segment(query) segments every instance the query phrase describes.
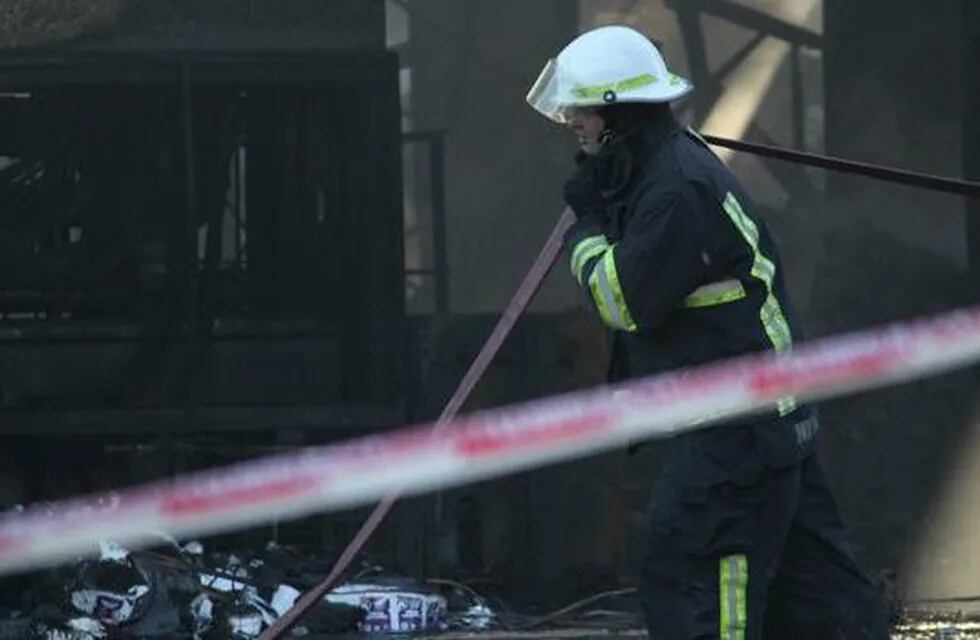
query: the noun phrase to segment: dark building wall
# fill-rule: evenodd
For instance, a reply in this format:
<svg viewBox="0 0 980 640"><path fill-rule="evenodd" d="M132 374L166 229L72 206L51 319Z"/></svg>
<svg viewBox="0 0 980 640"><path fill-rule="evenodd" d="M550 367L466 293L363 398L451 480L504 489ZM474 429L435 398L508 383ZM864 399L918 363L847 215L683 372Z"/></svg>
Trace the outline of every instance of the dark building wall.
<svg viewBox="0 0 980 640"><path fill-rule="evenodd" d="M961 19L963 3L953 0L931 4L928 9L914 1L855 3L833 0L826 4L827 53L826 72L828 151L846 157L933 173L957 176L962 175L964 104L968 76L964 67L965 41ZM848 197L845 224L864 223L891 234L907 243L964 262L963 199L921 191L887 188L866 180L859 184L862 198L855 202L851 197L858 183L840 181L834 185L829 201L843 195Z"/></svg>
<svg viewBox="0 0 980 640"><path fill-rule="evenodd" d="M0 46L7 48L62 45L90 48L170 48L203 49L255 48L298 49L379 48L384 46L384 0L134 0L3 0L0 4Z"/></svg>
<svg viewBox="0 0 980 640"><path fill-rule="evenodd" d="M965 44L963 56L965 87L965 108L961 118L964 129L963 133L964 177L976 181L980 181L980 120L977 116L980 111L980 3L963 1L963 21ZM967 241L972 275L977 291L980 292L980 281L976 277L980 272L980 205L980 201L975 200L967 204L969 232Z"/></svg>
<svg viewBox="0 0 980 640"><path fill-rule="evenodd" d="M449 244L450 294L453 310L461 312L486 312L503 308L561 213L560 184L572 165L572 151L561 133L526 106L524 96L548 59L577 33L578 4L569 0L526 2L519 0L428 0L407 4L412 35L403 55L403 64L411 73L407 117L412 129L447 129L446 196ZM566 278L553 278L535 303L540 308L560 309L573 303L572 290Z"/></svg>
<svg viewBox="0 0 980 640"><path fill-rule="evenodd" d="M918 3L911 0L863 2L826 1L826 149L833 155L951 176L963 176L963 157L976 142L964 134L964 123L971 120L965 101L971 77L962 20L965 2ZM913 594L950 595L941 581L925 584L915 563L936 564L945 556L944 544L935 537L935 530L951 512L964 508L948 502L948 471L957 466L975 407L976 379L969 371L828 403L825 407L825 463L865 563L873 569L894 569ZM849 177L829 176L825 213L831 221L812 294L808 324L821 335L952 308L970 301L964 199Z"/></svg>

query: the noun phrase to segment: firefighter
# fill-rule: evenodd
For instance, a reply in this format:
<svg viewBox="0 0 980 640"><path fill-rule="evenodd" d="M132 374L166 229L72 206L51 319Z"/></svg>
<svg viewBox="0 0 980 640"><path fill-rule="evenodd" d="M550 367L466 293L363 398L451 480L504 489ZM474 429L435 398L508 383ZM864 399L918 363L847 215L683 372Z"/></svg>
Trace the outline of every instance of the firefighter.
<svg viewBox="0 0 980 640"><path fill-rule="evenodd" d="M655 44L631 28L611 25L582 34L550 61L527 97L533 109L572 131L578 139L577 169L564 186L564 198L578 218L565 237L572 275L602 322L614 333L610 380L644 376L762 350L788 351L800 337L773 240L736 178L693 131L680 128L668 104L692 91L691 83L670 71ZM857 566L837 509L813 450L818 421L814 410L786 396L768 413L677 436L653 493L647 554L640 572L642 602L651 639L708 639L883 640L889 637L884 609L876 590Z"/></svg>

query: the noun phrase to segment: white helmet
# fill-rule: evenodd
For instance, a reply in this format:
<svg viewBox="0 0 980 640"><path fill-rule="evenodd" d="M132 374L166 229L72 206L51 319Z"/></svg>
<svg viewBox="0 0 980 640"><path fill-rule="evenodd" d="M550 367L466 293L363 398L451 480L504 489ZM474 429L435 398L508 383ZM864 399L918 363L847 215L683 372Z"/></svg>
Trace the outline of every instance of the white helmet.
<svg viewBox="0 0 980 640"><path fill-rule="evenodd" d="M595 29L581 35L564 48L557 57L550 60L529 92L527 101L535 110L555 122L564 123L567 119L566 110L570 108L598 106L620 103L659 103L672 101L685 95L694 88L689 81L670 72L658 48L647 38L636 30L621 26L608 26Z"/></svg>

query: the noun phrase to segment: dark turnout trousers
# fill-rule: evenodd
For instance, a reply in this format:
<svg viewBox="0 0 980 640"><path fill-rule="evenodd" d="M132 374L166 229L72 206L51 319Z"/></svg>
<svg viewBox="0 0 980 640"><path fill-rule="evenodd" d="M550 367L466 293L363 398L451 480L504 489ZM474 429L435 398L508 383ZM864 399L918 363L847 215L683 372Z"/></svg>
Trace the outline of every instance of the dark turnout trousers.
<svg viewBox="0 0 980 640"><path fill-rule="evenodd" d="M888 640L888 621L877 591L855 563L840 516L815 455L778 468L764 462L747 428L744 432L726 445L735 456L716 456L691 443L683 443L664 471L654 493L648 553L642 568L642 600L651 640L715 639L735 640Z"/></svg>

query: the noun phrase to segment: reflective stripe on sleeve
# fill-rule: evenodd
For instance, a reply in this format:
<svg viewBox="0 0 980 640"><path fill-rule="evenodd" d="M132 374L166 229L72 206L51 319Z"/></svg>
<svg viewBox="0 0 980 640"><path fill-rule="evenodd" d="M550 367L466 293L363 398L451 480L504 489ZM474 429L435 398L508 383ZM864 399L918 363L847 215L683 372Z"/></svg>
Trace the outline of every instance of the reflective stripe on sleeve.
<svg viewBox="0 0 980 640"><path fill-rule="evenodd" d="M587 237L578 242L574 248L571 255L570 266L573 277L577 280L580 285L583 284L583 270L589 261L595 257L600 255L608 249L610 245L604 235L596 235Z"/></svg>
<svg viewBox="0 0 980 640"><path fill-rule="evenodd" d="M698 288L684 299L683 304L684 308L700 308L720 305L743 299L747 296L744 287L740 281L735 278L706 285Z"/></svg>
<svg viewBox="0 0 980 640"><path fill-rule="evenodd" d="M603 257L596 265L589 278L589 289L600 315L605 323L612 328L629 332L636 332L638 328L628 308L620 283L615 262L615 245L605 252Z"/></svg>

